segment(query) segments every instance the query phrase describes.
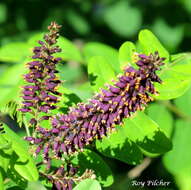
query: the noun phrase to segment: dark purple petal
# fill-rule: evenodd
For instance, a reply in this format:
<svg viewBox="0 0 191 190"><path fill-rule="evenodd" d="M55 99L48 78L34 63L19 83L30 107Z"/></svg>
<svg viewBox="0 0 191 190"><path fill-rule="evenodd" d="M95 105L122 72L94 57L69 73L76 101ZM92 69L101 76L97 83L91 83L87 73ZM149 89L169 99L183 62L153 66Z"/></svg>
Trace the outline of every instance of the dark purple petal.
<svg viewBox="0 0 191 190"><path fill-rule="evenodd" d="M113 93L119 93L120 91L120 89L118 88L116 88L112 86L110 86L109 90Z"/></svg>
<svg viewBox="0 0 191 190"><path fill-rule="evenodd" d="M30 112L32 110L28 108L22 108L18 110L25 113L26 112Z"/></svg>
<svg viewBox="0 0 191 190"><path fill-rule="evenodd" d="M33 100L34 97L32 96L22 96L24 100Z"/></svg>
<svg viewBox="0 0 191 190"><path fill-rule="evenodd" d="M36 149L35 154L38 155L42 149L42 146L40 144Z"/></svg>
<svg viewBox="0 0 191 190"><path fill-rule="evenodd" d="M37 122L35 118L32 118L29 122L32 124L36 125Z"/></svg>
<svg viewBox="0 0 191 190"><path fill-rule="evenodd" d="M61 144L61 150L64 152L62 153L67 153L67 149L64 143Z"/></svg>
<svg viewBox="0 0 191 190"><path fill-rule="evenodd" d="M29 141L33 141L35 139L32 137L25 137L25 140Z"/></svg>

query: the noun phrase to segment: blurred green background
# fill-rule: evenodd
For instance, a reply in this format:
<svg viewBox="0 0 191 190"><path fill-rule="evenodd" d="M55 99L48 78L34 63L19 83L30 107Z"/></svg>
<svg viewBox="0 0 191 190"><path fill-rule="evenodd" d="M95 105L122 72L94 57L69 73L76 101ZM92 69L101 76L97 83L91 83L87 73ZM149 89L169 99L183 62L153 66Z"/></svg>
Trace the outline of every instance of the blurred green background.
<svg viewBox="0 0 191 190"><path fill-rule="evenodd" d="M114 48L118 49L122 43L128 40L132 41L136 41L139 30L145 28L150 29L160 40L170 53L174 53L186 51L190 51L191 47L191 0L0 0L0 75L4 76L11 72L11 68L16 64L20 62L20 57L29 55L26 42L37 33L44 32L51 21L55 21L63 26L61 35L72 41L78 49L82 49L87 42L97 41L108 45ZM65 85L78 94L83 101L92 95L87 82L87 74L85 64L80 64L80 59L76 58L71 63L70 59L66 59L66 63L61 66L60 70L62 70L61 77L68 82ZM159 190L165 189L172 190L178 189L174 180L178 176L173 176L165 169L160 157L153 159L149 166L137 180L160 179L172 182L169 188L165 187L155 188ZM140 187L132 187L130 179L128 177L128 171L134 167L116 160L105 158L105 159L112 169L115 177L115 182L113 186L106 189L115 190L140 189ZM178 178L178 183L183 184L190 182L190 179L185 179L185 182L180 182ZM11 48L12 59L7 55ZM11 77L8 76L3 78L6 80ZM11 84L15 80L12 76ZM110 49L115 55L114 49ZM12 43L11 47L6 45ZM76 88L81 83L80 88ZM145 190L150 188L146 186ZM17 43L21 43L19 47ZM11 75L14 76L14 71Z"/></svg>
<svg viewBox="0 0 191 190"><path fill-rule="evenodd" d="M106 0L45 0L0 0L0 38L1 45L5 44L11 41L23 40L36 31L43 31L50 21L55 20L63 25L63 34L70 39L80 39L84 41L97 40L111 45L118 48L121 43L126 40L132 40L136 37L139 30L143 28L151 29L171 52L184 51L189 51L189 45L191 41L191 27L190 23L191 19L191 0Z"/></svg>

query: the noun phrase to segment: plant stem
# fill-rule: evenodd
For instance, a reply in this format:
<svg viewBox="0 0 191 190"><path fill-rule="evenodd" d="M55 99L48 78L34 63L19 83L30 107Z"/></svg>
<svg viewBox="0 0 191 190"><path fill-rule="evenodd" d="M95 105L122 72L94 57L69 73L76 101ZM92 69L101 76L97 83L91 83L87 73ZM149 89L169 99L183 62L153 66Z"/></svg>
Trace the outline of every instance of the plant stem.
<svg viewBox="0 0 191 190"><path fill-rule="evenodd" d="M169 101L159 101L159 103L163 104L165 106L171 111L174 113L179 117L185 120L191 121L191 118L181 111L174 105Z"/></svg>
<svg viewBox="0 0 191 190"><path fill-rule="evenodd" d="M24 116L24 120L23 118L24 122L24 124L27 136L31 136L27 122Z"/></svg>
<svg viewBox="0 0 191 190"><path fill-rule="evenodd" d="M138 165L133 168L129 171L127 175L128 175L128 178L133 179L139 177L144 170L151 164L152 160L151 158L147 157L145 158L144 159L141 164Z"/></svg>

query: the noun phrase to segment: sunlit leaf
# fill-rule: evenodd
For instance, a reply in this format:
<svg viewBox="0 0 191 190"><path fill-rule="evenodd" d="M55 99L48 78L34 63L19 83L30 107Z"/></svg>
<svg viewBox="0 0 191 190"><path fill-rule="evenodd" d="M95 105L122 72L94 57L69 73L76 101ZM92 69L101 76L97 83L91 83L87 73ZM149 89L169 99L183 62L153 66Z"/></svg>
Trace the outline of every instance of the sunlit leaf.
<svg viewBox="0 0 191 190"><path fill-rule="evenodd" d="M60 57L64 60L68 61L72 61L83 62L83 59L81 55L80 51L75 44L71 42L71 41L64 37L60 36L58 40L57 44L62 50L62 52L61 53L57 53L54 55Z"/></svg>
<svg viewBox="0 0 191 190"><path fill-rule="evenodd" d="M184 116L189 116L187 117L191 116L191 100L190 102L191 94L191 88L189 88L189 89L185 94L180 97L175 99L174 102L176 106L178 109L179 110L184 114L186 115Z"/></svg>
<svg viewBox="0 0 191 190"><path fill-rule="evenodd" d="M155 84L156 89L159 91L159 96L154 97L157 99L164 100L173 99L178 97L184 94L189 88L191 84L191 71L190 73L191 65L191 58L190 54L182 54L180 55L176 55L172 57L172 62L166 64L166 67L162 67L164 68L160 71L159 75L163 82L161 83L163 84Z"/></svg>
<svg viewBox="0 0 191 190"><path fill-rule="evenodd" d="M100 56L95 56L90 59L88 63L88 72L90 83L92 87L95 91L97 91L107 83L111 83L112 79L116 78L115 77L115 74L111 66L105 58Z"/></svg>
<svg viewBox="0 0 191 190"><path fill-rule="evenodd" d="M146 29L142 30L141 30L138 37L139 44L141 48L142 52L143 53L147 54L148 56L148 54L153 53L157 51L159 52L160 57L164 57L166 58L165 62L167 63L169 60L169 55L168 51L167 51L156 37L152 32Z"/></svg>
<svg viewBox="0 0 191 190"><path fill-rule="evenodd" d="M142 160L143 157L141 152L135 143L130 140L127 136L126 127L120 126L118 128L117 126L117 131L113 133L99 141L97 139L96 143L96 147L99 152L108 157L114 158L129 164L139 164Z"/></svg>
<svg viewBox="0 0 191 190"><path fill-rule="evenodd" d="M7 72L2 75L0 79L0 89L1 93L0 100L0 107L4 106L6 104L10 101L19 98L21 90L21 86L23 83L22 75L25 73L26 69L24 65L25 64L17 64L13 66L10 66L9 70L8 68L7 71Z"/></svg>
<svg viewBox="0 0 191 190"><path fill-rule="evenodd" d="M10 43L5 45L0 48L0 61L7 62L19 62L23 60L28 56L30 55L30 47L27 43L19 42L13 42L15 43Z"/></svg>
<svg viewBox="0 0 191 190"><path fill-rule="evenodd" d="M76 190L101 190L101 187L98 181L91 179L86 179L82 181L73 189Z"/></svg>
<svg viewBox="0 0 191 190"><path fill-rule="evenodd" d="M105 58L110 65L111 65L115 72L120 72L120 67L118 59L118 54L117 50L105 44L100 43L96 42L88 42L90 43L86 43L83 49L83 53L87 62L90 61L88 60L94 56L101 56ZM103 68L104 70L104 67Z"/></svg>
<svg viewBox="0 0 191 190"><path fill-rule="evenodd" d="M155 84L156 89L159 93L159 95L155 96L156 99L163 100L168 100L176 98L184 94L189 88L191 84L191 80L190 76L187 76L177 72L175 72L171 70L167 70L161 73L160 77L162 80L163 81L162 84Z"/></svg>
<svg viewBox="0 0 191 190"><path fill-rule="evenodd" d="M18 137L16 133L15 133L5 125L4 126L4 130L5 132L6 133L2 134L5 139L12 144L12 148L16 154L16 156L14 162L15 163L14 167L17 172L22 176L29 181L36 181L38 178L38 172L34 162L28 152L28 149L26 145L26 142Z"/></svg>
<svg viewBox="0 0 191 190"><path fill-rule="evenodd" d="M167 137L170 137L172 132L173 126L173 119L172 115L170 111L168 111L166 107L160 104L155 103L153 104L148 106L147 110L148 116L152 119L158 124L159 128L161 128L163 130Z"/></svg>
<svg viewBox="0 0 191 190"><path fill-rule="evenodd" d="M127 66L133 66L133 67L135 66L134 61L135 63L134 58L134 53L136 52L136 48L134 44L132 42L126 41L128 42L123 43L120 48L119 51L119 57L120 67L123 68Z"/></svg>
<svg viewBox="0 0 191 190"><path fill-rule="evenodd" d="M167 138L163 131L158 127L157 123L156 123L150 118L142 112L138 112L135 116L129 119L125 119L125 124L127 136L134 142L138 145L144 150L151 153L157 153L161 154L166 152L170 150L172 147L171 141Z"/></svg>
<svg viewBox="0 0 191 190"><path fill-rule="evenodd" d="M3 182L4 182L2 174L2 170L1 172L2 169L0 167L0 190L4 190L4 186Z"/></svg>
<svg viewBox="0 0 191 190"><path fill-rule="evenodd" d="M173 144L173 148L170 152L166 153L164 157L163 162L168 171L174 175L178 175L182 174L191 176L191 167L190 163L191 157L191 151L189 151L190 149L191 144L191 140L190 136L191 132L190 122L187 122L183 120L179 120L176 122L175 129L172 140Z"/></svg>

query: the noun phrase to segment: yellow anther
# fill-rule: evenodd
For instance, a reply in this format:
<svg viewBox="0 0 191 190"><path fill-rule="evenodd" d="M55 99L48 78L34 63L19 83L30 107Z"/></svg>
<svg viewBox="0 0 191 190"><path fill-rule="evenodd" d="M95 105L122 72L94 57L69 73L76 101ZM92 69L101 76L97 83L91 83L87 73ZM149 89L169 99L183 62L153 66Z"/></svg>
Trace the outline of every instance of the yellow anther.
<svg viewBox="0 0 191 190"><path fill-rule="evenodd" d="M139 60L138 55L138 53L136 52L134 52L131 57L133 63L134 61L134 63L137 62Z"/></svg>
<svg viewBox="0 0 191 190"><path fill-rule="evenodd" d="M126 71L125 76L129 76L129 73L127 72Z"/></svg>
<svg viewBox="0 0 191 190"><path fill-rule="evenodd" d="M137 99L136 97L133 97L132 100L133 101Z"/></svg>

